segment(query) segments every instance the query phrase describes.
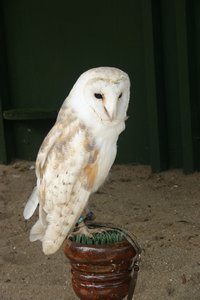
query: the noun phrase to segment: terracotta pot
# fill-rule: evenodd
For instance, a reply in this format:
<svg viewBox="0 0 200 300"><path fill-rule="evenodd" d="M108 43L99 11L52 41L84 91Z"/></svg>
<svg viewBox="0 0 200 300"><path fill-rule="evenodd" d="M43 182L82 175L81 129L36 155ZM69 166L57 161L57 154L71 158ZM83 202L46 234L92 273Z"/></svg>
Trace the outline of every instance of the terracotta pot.
<svg viewBox="0 0 200 300"><path fill-rule="evenodd" d="M78 297L83 300L107 300L111 299L120 300L124 298L128 293L131 276L131 272L134 258L136 254L136 251L132 245L126 240L125 241L113 244L97 245L84 245L73 242L68 239L65 244L64 251L71 264L72 280L72 285L75 292Z"/></svg>

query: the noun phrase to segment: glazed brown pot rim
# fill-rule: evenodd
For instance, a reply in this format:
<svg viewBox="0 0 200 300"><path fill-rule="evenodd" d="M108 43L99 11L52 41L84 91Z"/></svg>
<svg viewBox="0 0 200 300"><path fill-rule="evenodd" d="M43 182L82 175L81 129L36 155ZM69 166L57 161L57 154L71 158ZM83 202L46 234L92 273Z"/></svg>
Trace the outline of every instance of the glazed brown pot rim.
<svg viewBox="0 0 200 300"><path fill-rule="evenodd" d="M136 252L133 246L126 240L124 241L111 244L93 245L86 245L74 242L67 240L64 249L65 255L72 261L76 261L79 263L85 263L92 262L101 263L105 261L105 259L109 261L110 260L129 260L136 256ZM124 258L124 253L126 253L126 255Z"/></svg>

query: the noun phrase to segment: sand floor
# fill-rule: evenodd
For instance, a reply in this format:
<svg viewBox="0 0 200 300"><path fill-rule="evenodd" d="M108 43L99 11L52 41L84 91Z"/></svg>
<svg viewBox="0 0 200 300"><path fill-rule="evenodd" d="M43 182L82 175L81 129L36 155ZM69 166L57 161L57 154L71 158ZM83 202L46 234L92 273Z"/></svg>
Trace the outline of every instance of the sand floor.
<svg viewBox="0 0 200 300"><path fill-rule="evenodd" d="M135 293L135 300L155 300L159 299L200 300L200 239L199 235L200 223L200 173L186 175L180 170L173 170L152 175L150 168L146 166L123 166L115 165L112 170L108 180L98 193L92 196L90 200L90 207L94 212L98 221L118 224L123 226L135 234L142 249L142 261ZM45 256L42 251L40 242L30 243L28 237L30 229L37 218L37 212L28 222L23 219L22 211L27 199L35 183L35 172L33 163L24 161L18 161L8 166L0 166L0 230L1 234L0 251L0 299L5 300L11 299L16 300L42 300L46 299L50 300L61 299L73 300L77 299L71 287L70 280L70 266L63 253L63 248L51 256Z"/></svg>

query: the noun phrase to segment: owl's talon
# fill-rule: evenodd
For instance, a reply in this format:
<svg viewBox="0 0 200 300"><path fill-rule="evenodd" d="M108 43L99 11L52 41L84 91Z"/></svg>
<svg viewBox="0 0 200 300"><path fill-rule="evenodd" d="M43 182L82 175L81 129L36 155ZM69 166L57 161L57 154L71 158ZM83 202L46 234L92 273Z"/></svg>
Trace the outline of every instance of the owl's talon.
<svg viewBox="0 0 200 300"><path fill-rule="evenodd" d="M72 238L75 235L84 235L88 237L93 238L95 234L102 233L104 233L106 230L102 228L88 228L88 227L84 222L83 220L82 222L77 225L76 230L71 233Z"/></svg>

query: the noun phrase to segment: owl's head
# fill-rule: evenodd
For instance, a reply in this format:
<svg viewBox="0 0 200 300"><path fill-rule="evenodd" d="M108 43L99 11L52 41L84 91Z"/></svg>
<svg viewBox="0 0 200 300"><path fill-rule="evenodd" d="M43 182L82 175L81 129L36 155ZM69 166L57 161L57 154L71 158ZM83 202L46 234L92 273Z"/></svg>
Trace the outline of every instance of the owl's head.
<svg viewBox="0 0 200 300"><path fill-rule="evenodd" d="M79 113L79 116L85 119L89 118L99 122L109 124L113 124L119 121L124 121L126 118L126 112L128 107L130 90L130 81L128 75L124 72L119 69L111 67L100 67L98 68L90 69L81 75L73 87L70 93L69 98L69 102L71 106L75 111Z"/></svg>

